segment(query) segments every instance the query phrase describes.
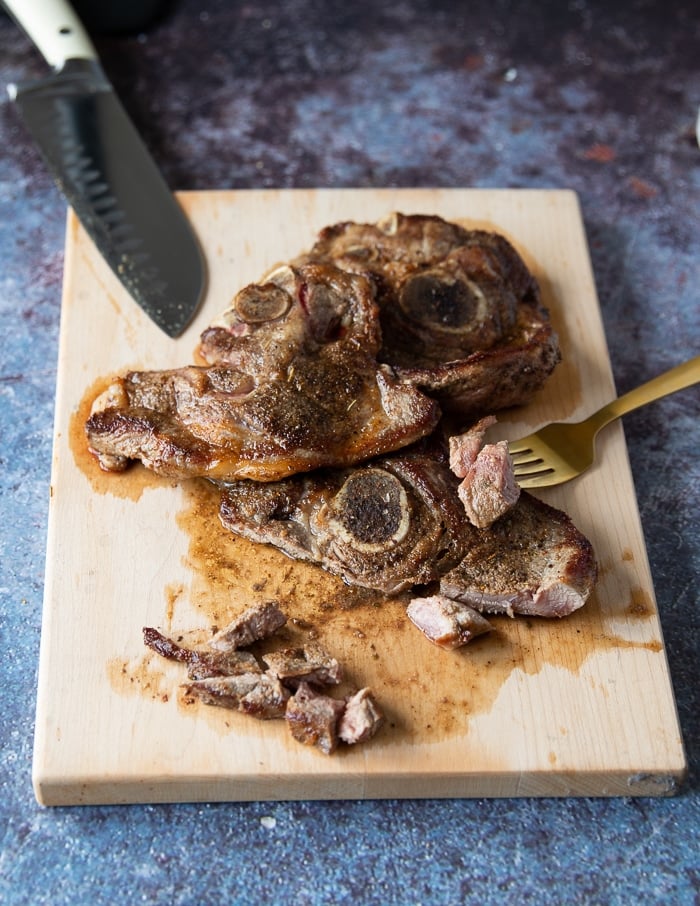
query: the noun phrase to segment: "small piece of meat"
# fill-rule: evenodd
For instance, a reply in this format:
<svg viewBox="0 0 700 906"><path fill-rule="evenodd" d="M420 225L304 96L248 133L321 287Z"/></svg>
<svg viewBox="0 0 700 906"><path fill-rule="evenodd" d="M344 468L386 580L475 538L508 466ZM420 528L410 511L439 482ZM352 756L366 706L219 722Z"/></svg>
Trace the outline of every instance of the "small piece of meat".
<svg viewBox="0 0 700 906"><path fill-rule="evenodd" d="M370 277L376 286L383 340L379 360L391 365L405 379L439 400L443 409L475 417L483 413L525 403L542 386L560 360L559 342L540 298L539 287L518 252L506 238L494 232L467 229L436 216L394 214L376 224L343 222L323 229L312 249L297 260L301 262L319 261Z"/></svg>
<svg viewBox="0 0 700 906"><path fill-rule="evenodd" d="M224 652L246 647L270 636L287 623L287 617L280 609L277 601L269 601L248 608L228 625L213 636L208 643L212 649Z"/></svg>
<svg viewBox="0 0 700 906"><path fill-rule="evenodd" d="M331 754L338 746L338 722L345 708L345 703L317 692L307 683L301 682L296 692L287 702L285 717L293 737L302 744L318 746L325 754Z"/></svg>
<svg viewBox="0 0 700 906"><path fill-rule="evenodd" d="M490 415L479 420L468 430L458 435L453 435L448 438L449 450L449 460L450 468L457 477L464 478L475 461L484 445L487 429L496 423L496 416Z"/></svg>
<svg viewBox="0 0 700 906"><path fill-rule="evenodd" d="M89 448L105 471L122 471L134 459L163 476L178 479L201 476L214 479L270 481L323 466L343 467L400 448L430 433L440 417L439 405L412 385L398 379L392 367L377 362L380 336L374 291L368 279L330 266L311 264L298 268L282 267L263 283L251 285L238 292L230 309L203 335L200 351L208 366L193 365L162 371L134 371L116 379L94 402L85 426Z"/></svg>
<svg viewBox="0 0 700 906"><path fill-rule="evenodd" d="M186 648L169 639L154 628L144 626L143 631L144 644L163 657L187 664L188 677L193 680L219 676L230 676L242 673L263 673L253 653L234 650L211 652Z"/></svg>
<svg viewBox="0 0 700 906"><path fill-rule="evenodd" d="M457 493L464 506L468 518L473 525L482 528L489 526L513 507L520 497L520 488L514 476L512 459L509 453L507 441L501 441L495 444L488 444L482 449L458 488Z"/></svg>
<svg viewBox="0 0 700 906"><path fill-rule="evenodd" d="M519 500L520 488L514 476L513 465L506 440L491 444L484 444L486 430L497 420L491 415L479 421L469 430L461 434L449 437L449 455L450 467L457 476L463 479L457 490L458 495L463 504L469 521L474 525L481 528L487 527L509 510Z"/></svg>
<svg viewBox="0 0 700 906"><path fill-rule="evenodd" d="M241 712L256 718L265 720L279 718L284 716L290 692L283 687L277 678L265 673L256 673L245 673L233 676L213 677L203 679L187 684L183 687L186 695L197 699L208 705L218 706Z"/></svg>
<svg viewBox="0 0 700 906"><path fill-rule="evenodd" d="M407 608L407 615L414 625L431 641L440 648L453 649L463 646L477 636L491 631L491 626L482 615L469 606L441 595L436 595L423 598L413 598Z"/></svg>
<svg viewBox="0 0 700 906"><path fill-rule="evenodd" d="M268 667L269 672L275 676L286 686L297 688L302 681L312 685L333 685L342 682L342 672L338 661L327 653L320 645L309 643L304 647L288 648L268 653L262 655L262 659Z"/></svg>
<svg viewBox="0 0 700 906"><path fill-rule="evenodd" d="M459 562L463 555L463 528L468 521L455 491L455 483L446 463L420 451L413 450L348 470L317 472L273 483L236 482L222 487L220 518L226 528L251 540L275 545L290 557L314 562L349 583L394 594L414 585L431 583Z"/></svg>
<svg viewBox="0 0 700 906"><path fill-rule="evenodd" d="M338 725L338 736L344 743L352 745L365 741L373 737L384 722L384 715L375 700L369 688L363 688L354 695L346 699L345 708Z"/></svg>
<svg viewBox="0 0 700 906"><path fill-rule="evenodd" d="M548 617L562 617L583 606L597 580L597 566L591 544L564 513L538 500L526 492L522 492L516 506L486 529L480 529L467 524L465 531L465 555L462 561L441 579L440 590L443 595L467 604L481 612L520 614Z"/></svg>

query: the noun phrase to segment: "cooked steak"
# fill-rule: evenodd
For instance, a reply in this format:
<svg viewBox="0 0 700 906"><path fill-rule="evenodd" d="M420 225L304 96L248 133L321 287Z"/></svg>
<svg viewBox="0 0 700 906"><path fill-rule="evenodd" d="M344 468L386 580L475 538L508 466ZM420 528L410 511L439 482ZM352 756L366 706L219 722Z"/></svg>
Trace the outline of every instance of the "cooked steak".
<svg viewBox="0 0 700 906"><path fill-rule="evenodd" d="M226 528L253 541L273 544L291 557L320 564L326 570L342 577L348 584L377 589L390 594L435 580L458 563L464 552L463 541L466 516L454 489L456 483L446 464L421 451L413 450L376 460L353 470L323 471L271 483L235 482L222 487L220 518Z"/></svg>
<svg viewBox="0 0 700 906"><path fill-rule="evenodd" d="M375 700L369 688L363 688L346 700L345 707L338 724L338 737L344 742L351 745L366 741L374 735L384 722L384 715Z"/></svg>
<svg viewBox="0 0 700 906"><path fill-rule="evenodd" d="M565 616L583 605L597 579L597 567L590 542L580 533L564 513L523 492L518 502L509 512L486 529L480 529L467 524L465 535L465 555L460 564L445 574L440 583L440 590L443 595L467 604L481 612L536 615L546 617Z"/></svg>
<svg viewBox="0 0 700 906"><path fill-rule="evenodd" d="M308 684L321 686L339 684L342 680L342 672L338 661L327 653L317 644L310 643L302 648L287 648L263 654L262 659L268 667L268 672L277 677L284 685L294 689L303 681Z"/></svg>
<svg viewBox="0 0 700 906"><path fill-rule="evenodd" d="M86 425L89 447L105 470L123 470L131 460L139 460L157 473L176 478L203 476L222 479L245 478L267 481L323 466L346 466L402 447L431 432L439 417L438 405L413 386L398 379L390 366L377 364L380 336L372 287L367 279L329 266L311 264L299 268L283 267L262 284L244 287L219 325L204 333L200 351L210 364L153 372L131 372L118 379L95 401Z"/></svg>
<svg viewBox="0 0 700 906"><path fill-rule="evenodd" d="M163 635L156 628L144 627L143 632L144 644L163 657L187 664L189 678L195 680L218 676L229 676L244 673L263 673L252 653L233 649L215 652L201 651L184 647Z"/></svg>
<svg viewBox="0 0 700 906"><path fill-rule="evenodd" d="M185 695L201 700L205 704L219 706L239 711L263 720L278 718L284 716L289 693L281 684L278 679L267 673L254 672L228 676L211 677L191 682L184 686Z"/></svg>
<svg viewBox="0 0 700 906"><path fill-rule="evenodd" d="M287 623L287 617L280 609L277 601L267 601L248 608L229 624L214 635L209 641L209 646L217 651L226 652L251 645L255 642L269 637Z"/></svg>
<svg viewBox="0 0 700 906"><path fill-rule="evenodd" d="M449 437L449 456L451 469L462 481L456 490L471 524L481 528L487 527L511 508L519 499L520 489L514 476L512 459L506 441L490 444L484 444L486 430L496 419L492 416L483 419L466 432Z"/></svg>
<svg viewBox="0 0 700 906"><path fill-rule="evenodd" d="M425 634L427 638L440 648L453 649L463 646L477 636L489 632L492 627L482 615L467 605L450 599L443 595L433 595L428 597L412 599L407 608L407 614L412 623Z"/></svg>
<svg viewBox="0 0 700 906"><path fill-rule="evenodd" d="M300 257L299 262L322 261L371 278L377 287L383 338L380 360L396 367L401 376L440 400L443 408L476 415L527 402L542 385L560 359L558 340L540 298L539 287L516 250L502 235L481 230L468 230L435 216L394 214L375 225L344 222L323 229L311 250Z"/></svg>
<svg viewBox="0 0 700 906"><path fill-rule="evenodd" d="M345 708L345 703L317 692L308 683L302 682L296 692L287 702L285 717L293 737L302 744L318 746L325 754L330 754L337 748L338 742L337 724Z"/></svg>

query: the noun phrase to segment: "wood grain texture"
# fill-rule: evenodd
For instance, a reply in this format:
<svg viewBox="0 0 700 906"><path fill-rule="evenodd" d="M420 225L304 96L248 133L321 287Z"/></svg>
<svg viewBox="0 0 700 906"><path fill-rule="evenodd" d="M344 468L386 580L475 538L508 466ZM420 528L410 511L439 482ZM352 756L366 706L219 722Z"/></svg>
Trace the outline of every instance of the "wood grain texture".
<svg viewBox="0 0 700 906"><path fill-rule="evenodd" d="M215 497L197 481L179 487L136 469L124 476L102 475L84 448L81 425L92 395L109 375L132 368L166 368L191 363L198 334L243 285L258 278L267 268L307 248L321 226L345 219L373 221L391 212L429 213L501 231L514 242L539 280L561 340L564 360L543 392L528 407L499 420L499 435L515 437L551 420L578 420L609 400L615 391L577 199L565 190L284 190L192 193L180 196L202 242L209 268L208 294L193 326L176 342L165 337L124 293L71 213L68 222L33 776L37 800L48 805L130 802L418 797L613 795L667 795L675 791L686 770L683 749L621 424L608 427L599 440L599 463L572 484L539 492L541 498L566 510L593 544L602 570L597 588L584 610L562 621L496 618L494 632L457 652L438 651L407 623L403 601L356 594L322 571L290 562L278 552L226 536L217 521ZM324 645L347 666L351 683L371 685L387 714L387 724L372 742L328 756L292 741L283 722L261 722L216 708L186 703L181 693L182 668L147 652L140 635L146 624L195 642L257 600L274 595L300 624L289 631L295 641L310 623Z"/></svg>

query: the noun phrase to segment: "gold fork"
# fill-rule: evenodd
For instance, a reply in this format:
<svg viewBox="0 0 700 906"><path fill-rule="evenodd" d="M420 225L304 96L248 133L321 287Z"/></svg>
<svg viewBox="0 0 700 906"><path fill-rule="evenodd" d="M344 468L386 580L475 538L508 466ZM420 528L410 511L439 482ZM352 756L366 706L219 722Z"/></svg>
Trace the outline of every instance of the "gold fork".
<svg viewBox="0 0 700 906"><path fill-rule="evenodd" d="M662 374L611 402L579 423L551 423L531 435L509 444L509 451L513 458L515 476L521 488L537 488L561 484L575 478L593 464L595 453L595 438L600 429L621 416L672 393L691 386L700 381L700 355Z"/></svg>

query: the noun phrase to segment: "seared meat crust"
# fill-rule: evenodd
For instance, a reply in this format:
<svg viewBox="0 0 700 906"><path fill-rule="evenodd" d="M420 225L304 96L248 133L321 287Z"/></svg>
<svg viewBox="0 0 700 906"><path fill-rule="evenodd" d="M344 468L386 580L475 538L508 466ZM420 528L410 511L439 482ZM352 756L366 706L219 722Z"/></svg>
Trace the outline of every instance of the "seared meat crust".
<svg viewBox="0 0 700 906"><path fill-rule="evenodd" d="M251 482L235 482L222 487L220 518L226 528L251 540L273 544L292 558L313 561L350 584L377 589L390 594L437 579L461 560L466 514L455 492L455 481L445 463L415 450L376 460L353 470L324 471L263 485Z"/></svg>
<svg viewBox="0 0 700 906"><path fill-rule="evenodd" d="M130 460L138 459L156 472L172 478L203 476L222 479L243 478L267 481L323 466L345 466L404 446L432 431L439 417L438 405L410 384L400 382L391 368L375 362L380 340L372 288L365 278L321 265L283 269L263 284L248 286L238 294L222 325L205 332L201 350L211 364L156 372L132 372L117 380L95 403L85 426L90 447L106 470L123 470Z"/></svg>
<svg viewBox="0 0 700 906"><path fill-rule="evenodd" d="M480 230L468 230L435 216L395 214L376 224L340 223L322 230L313 248L298 261L322 261L369 277L376 284L383 338L379 359L395 367L402 377L439 399L443 408L474 416L527 402L541 386L560 360L558 340L540 298L539 287L516 250L502 235Z"/></svg>
<svg viewBox="0 0 700 906"><path fill-rule="evenodd" d="M481 612L520 614L549 617L565 616L582 606L594 586L597 576L597 567L591 544L573 524L567 515L522 491L516 506L485 530L468 524L464 532L465 554L460 564L445 574L440 583L441 594L466 604Z"/></svg>

